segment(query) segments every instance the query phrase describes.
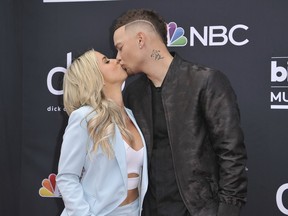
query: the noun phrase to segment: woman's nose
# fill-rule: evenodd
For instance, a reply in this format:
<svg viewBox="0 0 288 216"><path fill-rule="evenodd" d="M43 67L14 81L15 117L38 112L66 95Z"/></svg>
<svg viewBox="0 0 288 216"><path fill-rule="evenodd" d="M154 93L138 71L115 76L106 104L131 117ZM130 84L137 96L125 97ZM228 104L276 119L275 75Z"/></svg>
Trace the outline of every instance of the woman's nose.
<svg viewBox="0 0 288 216"><path fill-rule="evenodd" d="M121 59L117 58L115 60L116 64L118 64L122 65Z"/></svg>

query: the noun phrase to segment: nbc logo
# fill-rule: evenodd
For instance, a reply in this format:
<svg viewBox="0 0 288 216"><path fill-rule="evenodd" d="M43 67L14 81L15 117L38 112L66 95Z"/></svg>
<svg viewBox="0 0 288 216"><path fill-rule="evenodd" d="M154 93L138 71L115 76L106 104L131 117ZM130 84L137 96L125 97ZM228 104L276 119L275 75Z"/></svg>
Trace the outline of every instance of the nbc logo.
<svg viewBox="0 0 288 216"><path fill-rule="evenodd" d="M167 24L167 46L172 47L182 47L186 45L187 43L187 39L184 35L185 32L183 28L181 27L177 27L177 24L174 22L169 22L171 23Z"/></svg>
<svg viewBox="0 0 288 216"><path fill-rule="evenodd" d="M48 176L49 177L42 180L42 186L39 190L39 195L42 197L51 197L49 198L61 197L61 196L56 184L56 174L52 173Z"/></svg>
<svg viewBox="0 0 288 216"><path fill-rule="evenodd" d="M202 44L204 46L225 46L228 42L236 46L242 46L246 45L249 41L243 34L243 30L248 31L249 27L243 24L236 24L229 29L225 26L221 25L213 26L203 26L203 31L199 30L192 26L190 28L190 46L195 46L196 43ZM167 47L184 47L187 43L187 37L184 36L185 31L182 27L178 27L175 22L170 22L167 26ZM239 40L239 35L243 38ZM235 35L238 35L237 41Z"/></svg>

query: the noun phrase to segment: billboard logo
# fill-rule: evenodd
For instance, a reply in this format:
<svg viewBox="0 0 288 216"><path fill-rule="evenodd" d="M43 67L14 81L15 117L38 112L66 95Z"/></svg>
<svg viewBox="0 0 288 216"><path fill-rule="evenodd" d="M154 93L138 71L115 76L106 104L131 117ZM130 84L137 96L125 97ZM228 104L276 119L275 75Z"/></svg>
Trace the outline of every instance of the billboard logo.
<svg viewBox="0 0 288 216"><path fill-rule="evenodd" d="M42 180L42 186L39 190L39 195L42 197L48 197L50 198L61 197L61 196L56 184L56 174L52 173L48 176L49 177Z"/></svg>
<svg viewBox="0 0 288 216"><path fill-rule="evenodd" d="M167 24L167 46L172 47L182 47L186 45L187 43L187 39L184 35L185 32L183 28L182 27L178 27L176 23L174 22L169 22L171 23Z"/></svg>
<svg viewBox="0 0 288 216"><path fill-rule="evenodd" d="M287 77L288 73L286 68L277 65L277 61L271 61L271 82L282 82L286 81L287 83Z"/></svg>
<svg viewBox="0 0 288 216"><path fill-rule="evenodd" d="M288 57L272 57L271 64L271 90L270 95L271 109L288 109L288 70L287 66L288 62ZM286 67L283 66L286 65Z"/></svg>

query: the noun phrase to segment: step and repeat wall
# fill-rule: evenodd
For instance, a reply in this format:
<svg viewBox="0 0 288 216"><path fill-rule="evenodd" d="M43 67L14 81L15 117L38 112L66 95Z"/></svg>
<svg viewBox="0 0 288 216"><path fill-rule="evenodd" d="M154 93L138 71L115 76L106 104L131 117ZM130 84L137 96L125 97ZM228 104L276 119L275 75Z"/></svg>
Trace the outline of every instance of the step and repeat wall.
<svg viewBox="0 0 288 216"><path fill-rule="evenodd" d="M159 12L165 19L170 27L175 29L176 34L169 36L168 45L170 50L178 52L184 59L220 70L228 76L237 95L248 154L247 170L249 179L248 201L242 212L243 216L283 216L288 214L288 83L287 78L288 72L288 0L245 0L241 1L231 0L200 0L147 0L91 1L38 0L22 1L22 78L22 130L20 204L20 216L55 216L60 214L64 206L55 183L55 179L63 134L68 118L63 108L62 87L63 75L73 59L92 47L110 57L115 57L111 27L116 17L131 8L148 8Z"/></svg>

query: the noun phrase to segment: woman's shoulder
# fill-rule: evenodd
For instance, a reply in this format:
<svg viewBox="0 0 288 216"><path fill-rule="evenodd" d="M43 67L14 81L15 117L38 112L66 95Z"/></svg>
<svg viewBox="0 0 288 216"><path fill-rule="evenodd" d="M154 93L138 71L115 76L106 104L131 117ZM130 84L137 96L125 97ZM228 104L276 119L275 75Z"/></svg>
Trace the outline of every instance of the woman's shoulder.
<svg viewBox="0 0 288 216"><path fill-rule="evenodd" d="M85 106L81 106L81 107L73 111L70 116L71 117L82 118L86 118L84 117L91 118L94 114L95 116L95 112L93 108L93 107L86 105Z"/></svg>

